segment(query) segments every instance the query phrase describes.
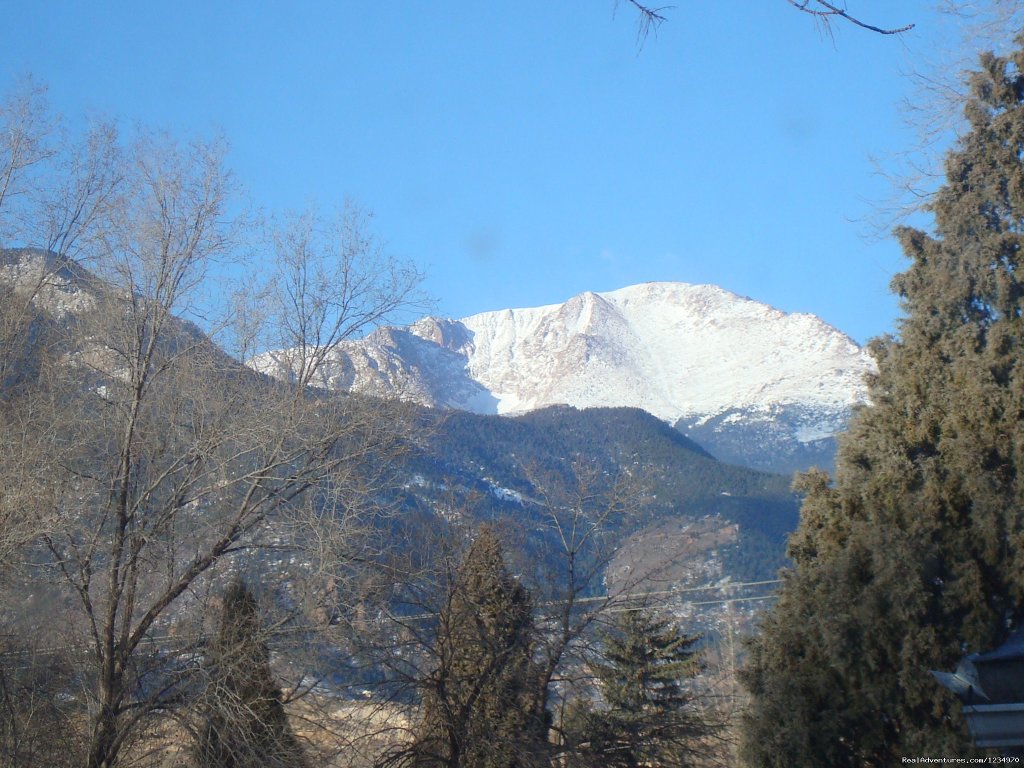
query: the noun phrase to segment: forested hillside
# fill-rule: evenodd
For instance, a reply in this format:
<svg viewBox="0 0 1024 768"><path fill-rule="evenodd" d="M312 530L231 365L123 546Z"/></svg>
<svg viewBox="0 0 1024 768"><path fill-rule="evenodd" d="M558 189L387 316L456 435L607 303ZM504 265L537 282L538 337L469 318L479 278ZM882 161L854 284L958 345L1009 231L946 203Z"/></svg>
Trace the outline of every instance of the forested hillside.
<svg viewBox="0 0 1024 768"><path fill-rule="evenodd" d="M727 551L727 573L738 579L771 578L782 565L785 537L795 527L797 499L790 489L791 478L723 464L668 425L640 409L577 409L560 405L511 418L450 411L433 417L426 453L412 460L411 469L431 481L420 487L422 496L448 501L456 489L461 496L475 490L477 497L467 506L483 517L506 515L517 520L535 515L552 486L570 487L584 473L594 495L609 494L626 481L635 498L630 499L630 514L615 522L615 531L622 539L642 529L672 519L698 519L709 515L740 524L739 544Z"/></svg>

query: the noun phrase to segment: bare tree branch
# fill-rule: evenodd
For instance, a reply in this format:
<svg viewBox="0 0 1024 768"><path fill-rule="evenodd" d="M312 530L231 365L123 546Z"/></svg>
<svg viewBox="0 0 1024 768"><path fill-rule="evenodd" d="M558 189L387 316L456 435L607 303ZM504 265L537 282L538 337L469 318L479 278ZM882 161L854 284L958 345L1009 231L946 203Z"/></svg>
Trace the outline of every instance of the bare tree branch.
<svg viewBox="0 0 1024 768"><path fill-rule="evenodd" d="M853 15L844 7L826 0L787 0L788 3L799 11L810 15L823 25L825 30L831 34L831 20L841 19L858 27L883 35L896 35L907 32L915 27L914 22L899 27L887 28L868 23ZM626 0L638 12L638 42L642 45L652 32L656 34L661 25L667 20L666 11L673 10L675 6L654 6L635 0Z"/></svg>
<svg viewBox="0 0 1024 768"><path fill-rule="evenodd" d="M627 0L636 10L639 14L638 21L637 37L638 43L642 45L652 32L656 34L661 25L666 21L665 11L672 10L675 6L650 6L635 0Z"/></svg>
<svg viewBox="0 0 1024 768"><path fill-rule="evenodd" d="M864 22L850 14L846 9L825 0L786 0L798 10L811 15L823 23L827 28L832 19L839 18L844 20L864 29L884 35L897 35L908 31L914 28L915 24L911 23L900 27L892 28L883 28Z"/></svg>

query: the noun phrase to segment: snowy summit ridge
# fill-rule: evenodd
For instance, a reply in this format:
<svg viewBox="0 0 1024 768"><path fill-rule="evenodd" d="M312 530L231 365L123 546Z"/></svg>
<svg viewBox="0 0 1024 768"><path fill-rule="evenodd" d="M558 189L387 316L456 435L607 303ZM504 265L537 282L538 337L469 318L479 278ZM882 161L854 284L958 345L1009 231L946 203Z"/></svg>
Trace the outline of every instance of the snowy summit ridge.
<svg viewBox="0 0 1024 768"><path fill-rule="evenodd" d="M811 314L787 313L712 285L655 281L602 293L584 292L561 304L480 313L457 321L427 317L406 328L382 328L365 339L340 346L323 372L321 386L404 396L431 406L505 415L560 404L578 407L639 407L665 420L695 429L786 418L791 438L802 444L826 438L845 425L851 406L866 400L865 374L875 369L870 355L847 336ZM267 353L253 363L259 369L280 375L287 372L287 352Z"/></svg>
<svg viewBox="0 0 1024 768"><path fill-rule="evenodd" d="M858 385L871 360L851 339L810 314L788 314L714 286L679 283L647 283L605 293L584 293L560 305L477 314L461 321L475 340L467 361L470 374L496 396L498 413L534 409L560 402L580 407L634 405L668 421L694 416L712 416L728 409L790 403L845 407L864 396Z"/></svg>

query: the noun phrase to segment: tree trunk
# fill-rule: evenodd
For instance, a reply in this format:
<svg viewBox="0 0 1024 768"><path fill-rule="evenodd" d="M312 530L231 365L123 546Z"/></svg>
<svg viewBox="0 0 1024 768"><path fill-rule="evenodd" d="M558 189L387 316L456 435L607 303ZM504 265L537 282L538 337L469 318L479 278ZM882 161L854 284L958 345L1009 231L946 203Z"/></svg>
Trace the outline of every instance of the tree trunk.
<svg viewBox="0 0 1024 768"><path fill-rule="evenodd" d="M110 704L104 704L99 711L93 728L87 764L87 768L113 768L119 751L117 727L117 716Z"/></svg>

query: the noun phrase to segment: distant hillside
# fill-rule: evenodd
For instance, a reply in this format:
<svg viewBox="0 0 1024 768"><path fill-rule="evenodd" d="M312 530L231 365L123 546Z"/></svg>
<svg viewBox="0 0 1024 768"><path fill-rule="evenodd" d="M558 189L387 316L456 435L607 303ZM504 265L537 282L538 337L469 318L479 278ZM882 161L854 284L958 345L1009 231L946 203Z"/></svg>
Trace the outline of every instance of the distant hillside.
<svg viewBox="0 0 1024 768"><path fill-rule="evenodd" d="M543 493L535 484L535 476L541 473L546 483L559 476L569 483L572 462L594 469L595 492L606 490L622 473L637 480L646 493L638 517L624 523L619 533L622 539L672 520L696 520L708 516L739 525L739 539L727 550L723 575L736 579L771 578L784 561L784 537L795 528L798 508L787 477L724 464L662 421L637 408L581 409L562 406L548 408L511 418L480 415L456 411L433 415L432 433L422 453L413 459L410 468L418 478L414 495L431 506L463 501L479 515L527 518L538 513L533 502Z"/></svg>

